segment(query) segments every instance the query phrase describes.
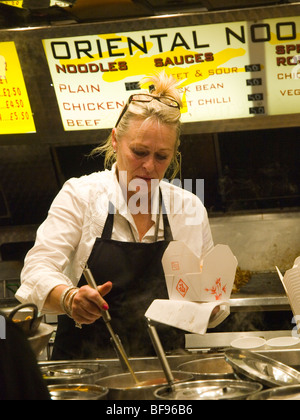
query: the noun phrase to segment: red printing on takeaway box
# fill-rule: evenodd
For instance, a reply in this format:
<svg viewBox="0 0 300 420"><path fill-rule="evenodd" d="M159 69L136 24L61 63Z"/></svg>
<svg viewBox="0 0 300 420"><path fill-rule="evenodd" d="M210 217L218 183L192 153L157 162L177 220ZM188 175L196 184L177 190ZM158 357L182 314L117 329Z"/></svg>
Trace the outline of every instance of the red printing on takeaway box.
<svg viewBox="0 0 300 420"><path fill-rule="evenodd" d="M182 296L182 297L186 297L185 296L189 288L184 282L182 279L180 279L177 284L176 289Z"/></svg>
<svg viewBox="0 0 300 420"><path fill-rule="evenodd" d="M211 294L215 295L215 299L218 300L220 300L223 292L226 293L226 283L222 288L221 278L217 278L214 287L213 285L211 289L207 289L206 287L205 291L210 292L211 292Z"/></svg>

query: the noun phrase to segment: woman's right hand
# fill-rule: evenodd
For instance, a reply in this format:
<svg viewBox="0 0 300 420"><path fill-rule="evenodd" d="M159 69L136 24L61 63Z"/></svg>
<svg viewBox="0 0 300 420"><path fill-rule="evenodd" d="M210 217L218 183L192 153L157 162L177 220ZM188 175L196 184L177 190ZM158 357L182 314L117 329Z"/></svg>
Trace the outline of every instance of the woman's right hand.
<svg viewBox="0 0 300 420"><path fill-rule="evenodd" d="M98 286L96 290L87 285L80 287L74 298L72 304L72 317L74 321L80 324L91 324L93 323L102 316L101 310L102 311L108 310L108 306L107 302L102 297L109 293L112 288L112 282L107 282L102 285Z"/></svg>

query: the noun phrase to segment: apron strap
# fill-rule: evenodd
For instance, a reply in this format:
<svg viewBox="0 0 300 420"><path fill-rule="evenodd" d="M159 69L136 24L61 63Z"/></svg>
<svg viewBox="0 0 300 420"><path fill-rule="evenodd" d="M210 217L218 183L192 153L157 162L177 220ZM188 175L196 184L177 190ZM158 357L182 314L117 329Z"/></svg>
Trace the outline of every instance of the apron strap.
<svg viewBox="0 0 300 420"><path fill-rule="evenodd" d="M103 239L110 240L112 235L114 218L115 209L114 205L110 202L109 203L108 215L106 219L106 220L102 233L101 238Z"/></svg>
<svg viewBox="0 0 300 420"><path fill-rule="evenodd" d="M165 240L170 242L173 241L173 237L171 229L168 218L166 212L163 212L163 216L164 232L164 236Z"/></svg>

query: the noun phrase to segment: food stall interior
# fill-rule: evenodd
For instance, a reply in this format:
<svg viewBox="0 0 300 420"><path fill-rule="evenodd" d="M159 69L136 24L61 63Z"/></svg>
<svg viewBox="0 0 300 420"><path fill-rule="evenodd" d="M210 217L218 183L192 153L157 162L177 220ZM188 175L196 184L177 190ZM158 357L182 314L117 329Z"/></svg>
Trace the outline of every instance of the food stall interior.
<svg viewBox="0 0 300 420"><path fill-rule="evenodd" d="M34 131L14 133L0 132L0 286L0 306L13 300L13 295L19 283L20 265L34 241L36 229L45 218L51 202L66 180L103 169L103 159L88 156L93 147L108 136L109 128L64 130L61 114L44 50L41 40L77 36L157 29L247 21L259 21L300 16L300 2L261 0L208 0L194 1L140 0L124 1L86 0L46 1L25 0L21 2L0 1L0 44L14 42L18 54L34 119ZM299 106L294 111L280 115L256 115L252 118L225 118L184 123L181 139L182 167L182 179L204 179L204 203L208 211L215 243L227 243L237 257L240 269L250 277L232 296L231 316L226 321L207 335L221 332L293 330L292 311L275 269L276 264L282 273L291 268L296 257L300 255L300 180L299 163L300 149ZM207 344L196 340L189 346L196 349ZM299 89L295 89L294 94L299 96ZM12 119L15 111L11 109Z"/></svg>

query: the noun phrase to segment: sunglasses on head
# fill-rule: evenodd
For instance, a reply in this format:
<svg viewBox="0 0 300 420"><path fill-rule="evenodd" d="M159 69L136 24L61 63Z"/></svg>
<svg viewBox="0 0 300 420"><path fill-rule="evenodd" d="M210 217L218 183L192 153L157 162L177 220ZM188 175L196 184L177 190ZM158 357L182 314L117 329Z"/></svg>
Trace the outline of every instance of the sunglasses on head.
<svg viewBox="0 0 300 420"><path fill-rule="evenodd" d="M172 98L165 96L161 96L161 97L148 94L134 94L129 97L129 98L119 117L115 127L117 127L128 108L131 102L143 102L145 103L153 101L151 100L156 100L170 107L180 109L180 106L178 102Z"/></svg>

